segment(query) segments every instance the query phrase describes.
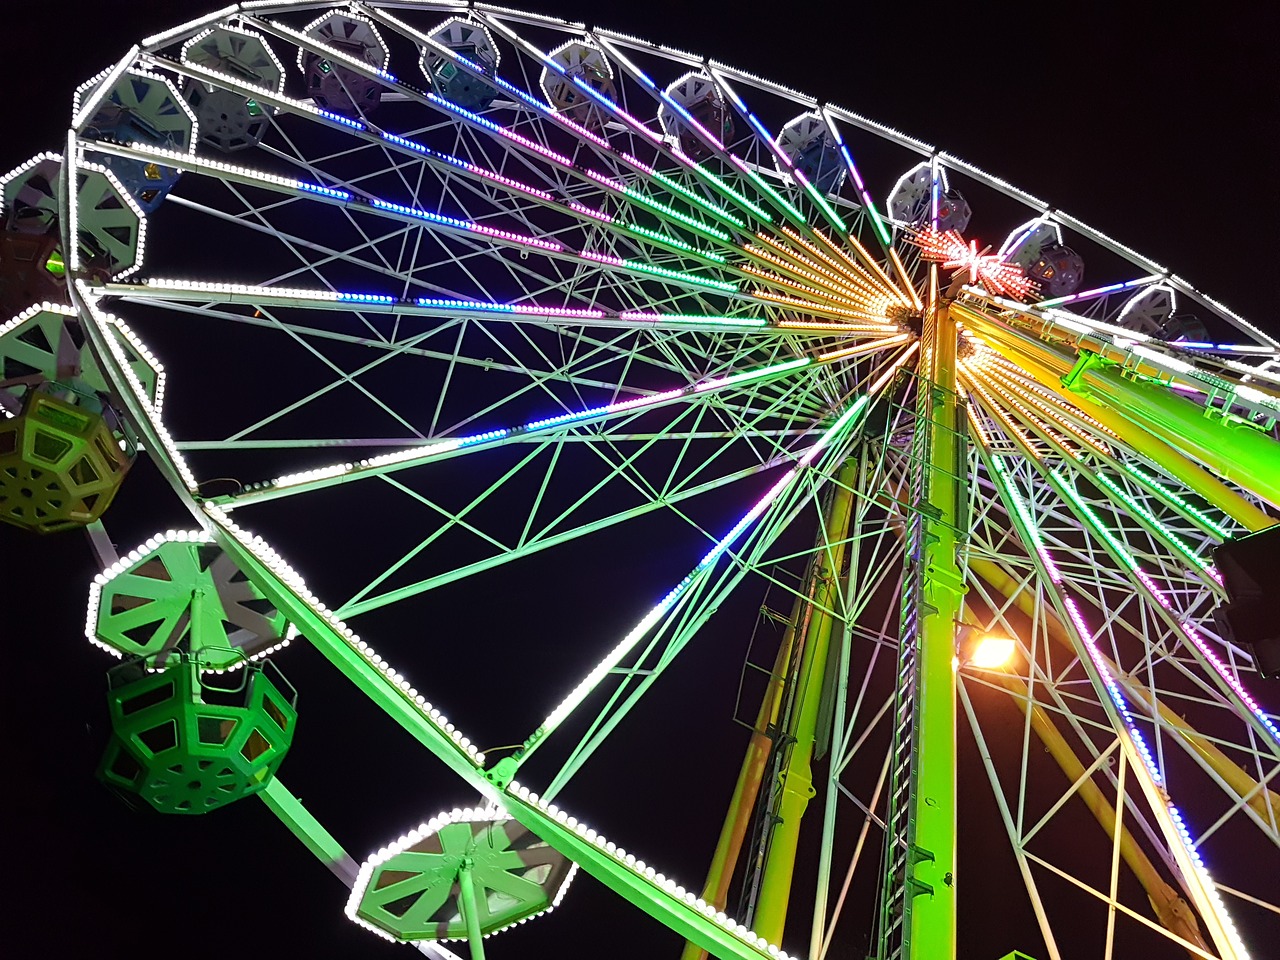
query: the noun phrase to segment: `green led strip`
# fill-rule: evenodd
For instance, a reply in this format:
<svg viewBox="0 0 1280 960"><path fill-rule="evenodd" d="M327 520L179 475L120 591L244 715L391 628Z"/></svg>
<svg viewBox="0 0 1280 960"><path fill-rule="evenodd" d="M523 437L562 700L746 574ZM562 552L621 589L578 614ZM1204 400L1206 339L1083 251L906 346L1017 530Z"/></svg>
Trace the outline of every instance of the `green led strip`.
<svg viewBox="0 0 1280 960"><path fill-rule="evenodd" d="M632 260L622 260L619 265L626 268L687 283L704 286L725 292L738 292L738 284L700 277Z"/></svg>
<svg viewBox="0 0 1280 960"><path fill-rule="evenodd" d="M1005 494L1006 501L1012 503L1037 551L1042 551L1044 547L1038 530L1020 493L1013 485L1012 478L1000 455L986 450L993 469L993 477Z"/></svg>
<svg viewBox="0 0 1280 960"><path fill-rule="evenodd" d="M677 220L693 229L719 240L728 242L732 239L729 234L714 227L704 224L696 218L675 209L640 192L629 186L623 186L623 193L634 201L659 213Z"/></svg>
<svg viewBox="0 0 1280 960"><path fill-rule="evenodd" d="M1072 484L1058 470L1052 470L1051 476L1064 495L1077 506L1092 527L1112 548L1127 567L1134 572L1138 569L1138 564L1126 546L1117 539L1102 523L1100 519L1092 509L1079 495Z"/></svg>
<svg viewBox="0 0 1280 960"><path fill-rule="evenodd" d="M838 215L825 198L809 181L805 180L801 184L811 198L820 208L832 224L842 233L849 233L850 229L844 220Z"/></svg>
<svg viewBox="0 0 1280 960"><path fill-rule="evenodd" d="M1151 476L1132 464L1125 464L1123 468L1155 493L1170 501L1177 507L1198 520L1213 532L1224 539L1229 539L1232 535L1227 529L1187 502L1181 497L1161 485L1156 478Z"/></svg>
<svg viewBox="0 0 1280 960"><path fill-rule="evenodd" d="M723 255L707 250L701 250L682 240L668 236L656 230L633 223L620 222L616 225L628 232L676 249L690 253L698 257L707 259L719 264L723 264L727 262Z"/></svg>
<svg viewBox="0 0 1280 960"><path fill-rule="evenodd" d="M768 321L761 318L713 316L685 315L678 314L674 315L663 314L661 318L663 322L683 322L731 326L754 327L763 327L768 326Z"/></svg>
<svg viewBox="0 0 1280 960"><path fill-rule="evenodd" d="M622 225L630 232L636 233L660 243L678 248L685 251L694 251L692 245L682 240L665 235L659 231L633 223L626 223Z"/></svg>
<svg viewBox="0 0 1280 960"><path fill-rule="evenodd" d="M709 183L715 189L734 200L749 210L759 218L767 222L773 222L773 217L761 207L730 186L719 177L697 164L691 164L690 168L697 174Z"/></svg>
<svg viewBox="0 0 1280 960"><path fill-rule="evenodd" d="M760 190L766 194L785 211L802 223L807 223L807 219L779 193L766 182L753 170L748 168L744 171L747 176Z"/></svg>
<svg viewBox="0 0 1280 960"><path fill-rule="evenodd" d="M671 178L654 169L652 177L669 189L721 219L726 220L741 228L746 228L745 221L725 210L711 203L693 191Z"/></svg>
<svg viewBox="0 0 1280 960"><path fill-rule="evenodd" d="M758 371L751 371L734 375L721 379L711 381L717 389L771 374L775 374L811 365L814 361L808 357L803 357L774 365Z"/></svg>
<svg viewBox="0 0 1280 960"><path fill-rule="evenodd" d="M1193 551L1191 547L1150 512L1130 496L1112 480L1103 473L1099 472L1090 476L1099 482L1123 501L1132 511L1157 529L1162 538L1172 545L1197 567L1208 574L1211 565Z"/></svg>

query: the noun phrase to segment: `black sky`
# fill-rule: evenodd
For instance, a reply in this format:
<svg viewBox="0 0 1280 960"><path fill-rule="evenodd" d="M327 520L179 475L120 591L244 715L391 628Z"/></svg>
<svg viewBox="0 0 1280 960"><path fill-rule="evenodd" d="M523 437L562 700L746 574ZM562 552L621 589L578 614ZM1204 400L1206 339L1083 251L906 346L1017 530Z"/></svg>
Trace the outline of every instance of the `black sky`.
<svg viewBox="0 0 1280 960"><path fill-rule="evenodd" d="M1149 4L1020 3L991 11L977 4L912 3L815 5L645 0L628 5L540 0L530 8L698 51L883 121L997 174L1140 251L1272 332L1277 249L1272 232L1280 221L1280 110L1271 37L1276 19L1257 6L1196 5L1194 12ZM341 917L342 888L251 800L198 822L133 816L91 778L103 737L102 672L108 664L81 638L85 589L93 568L85 543L75 534L38 540L0 528L0 631L9 663L6 711L9 891L3 942L62 955L148 958L295 955L311 958L410 955L354 928ZM87 7L14 1L6 7L0 78L9 113L0 142L0 167L7 169L64 138L73 87L119 57L131 42L205 9L205 4L104 0ZM426 756L407 767L407 750L351 741L373 726L372 713L319 668L284 663L301 688L309 773L305 798L323 810L372 791L380 813L349 845L357 857L433 812L469 800ZM586 878L558 913L540 922L542 929L489 942L493 958L673 957L672 939L641 920L620 927L626 942L604 943L605 931L629 914ZM728 723L689 733L689 743L706 761L689 765L689 778L706 777L707 789L725 794L741 738ZM119 502L123 525L143 536L182 515L170 505L149 519L165 491L142 467ZM672 822L668 842L675 847L706 845L704 827ZM638 800L612 819L641 815ZM697 696L696 685L670 695ZM627 589L601 580L600 591Z"/></svg>

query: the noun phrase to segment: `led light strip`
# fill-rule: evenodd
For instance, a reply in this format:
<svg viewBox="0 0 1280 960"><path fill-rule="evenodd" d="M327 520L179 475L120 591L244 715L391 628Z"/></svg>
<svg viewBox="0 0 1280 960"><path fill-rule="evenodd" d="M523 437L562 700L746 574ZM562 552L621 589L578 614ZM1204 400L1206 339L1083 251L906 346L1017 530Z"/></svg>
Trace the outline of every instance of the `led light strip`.
<svg viewBox="0 0 1280 960"><path fill-rule="evenodd" d="M551 203L555 202L555 198L548 192L449 154L438 153L404 138L384 133L385 138L409 147L410 149L419 148L423 151L436 156L454 166L494 182Z"/></svg>
<svg viewBox="0 0 1280 960"><path fill-rule="evenodd" d="M795 166L790 157L779 147L777 140L735 92L727 77L713 67L712 72L719 86L725 90L740 112L763 140L769 151L784 168L786 172L797 182L831 224L842 234L848 234L850 230L847 224L828 203L826 199Z"/></svg>
<svg viewBox="0 0 1280 960"><path fill-rule="evenodd" d="M745 162L735 154L731 153L727 155L732 164L740 170L763 194L767 196L785 213L799 223L807 225L807 218Z"/></svg>
<svg viewBox="0 0 1280 960"><path fill-rule="evenodd" d="M829 303L817 303L765 289L752 290L750 294L756 298L794 308L803 313L817 313L849 318L853 320L874 323L885 323L884 315L874 315L864 311L846 309Z"/></svg>
<svg viewBox="0 0 1280 960"><path fill-rule="evenodd" d="M681 581L676 584L614 647L551 712L525 744L521 759L527 758L534 750L640 642L661 619L687 592L689 588L733 543L742 532L754 522L777 497L868 404L870 398L865 394L857 399L775 483ZM734 382L733 378L726 378L722 384Z"/></svg>
<svg viewBox="0 0 1280 960"><path fill-rule="evenodd" d="M501 125L440 96L433 92L429 92L426 97L433 103L444 109L464 118L474 124L497 134L569 169L573 169L574 165L572 160L566 156L541 145Z"/></svg>
<svg viewBox="0 0 1280 960"><path fill-rule="evenodd" d="M208 516L242 547L267 567L283 586L326 623L347 646L378 671L400 693L403 700L410 705L439 732L449 739L476 768L483 768L485 756L436 708L432 705L402 676L396 671L332 611L327 608L307 587L304 581L265 540L239 527L224 510L206 501L202 507ZM296 627L291 627L288 637L297 636Z"/></svg>
<svg viewBox="0 0 1280 960"><path fill-rule="evenodd" d="M1088 447L1100 455L1110 457L1110 452L1101 443L1076 430L1074 426L1064 420L1033 396L1021 393L1015 396L1006 382L992 376L990 372L968 365L966 369L1004 398L1007 403L1025 419L1048 435L1070 460L1078 462L1083 460L1083 453L1069 446L1073 442Z"/></svg>
<svg viewBox="0 0 1280 960"><path fill-rule="evenodd" d="M624 867L637 877L641 877L671 897L686 904L746 945L761 951L773 960L793 960L789 955L716 907L616 844L598 832L513 779L506 789L508 796L535 808L608 856L618 865Z"/></svg>
<svg viewBox="0 0 1280 960"><path fill-rule="evenodd" d="M814 236L833 253L845 261L860 275L866 275L868 271L886 288L894 291L905 305L907 301L902 292L876 260L869 253L856 236L851 233L843 238L844 243L850 245L861 258L861 263L854 259L842 246L835 243L823 233L815 231ZM911 301L916 305L916 309L923 309L920 299L901 266L895 248L890 248L890 255L896 263Z"/></svg>
<svg viewBox="0 0 1280 960"><path fill-rule="evenodd" d="M775 324L781 329L827 330L850 333L862 332L889 333L896 333L901 329L891 323L883 322L879 323L873 322L862 323L844 322L831 322L807 320L790 320L782 319Z"/></svg>
<svg viewBox="0 0 1280 960"><path fill-rule="evenodd" d="M1110 547L1121 563L1131 571L1160 605L1171 614L1182 631L1203 655L1223 681L1237 694L1243 704L1270 733L1275 740L1280 744L1280 729L1266 714L1236 676L1207 645L1192 624L1184 617L1174 611L1171 602L1146 571L1142 569L1128 548L1103 525L1099 517L1059 472L1054 470L1052 476L1061 490L1087 519L1090 525Z"/></svg>
<svg viewBox="0 0 1280 960"><path fill-rule="evenodd" d="M867 296L864 291L852 289L835 280L822 276L831 272L823 270L820 274L796 265L771 251L752 245L747 245L742 249L749 255L771 264L777 268L825 289L832 297L847 302L862 303L872 308L877 301L882 301L887 306L893 301L888 297ZM760 275L764 275L756 267L748 271ZM800 258L797 254L797 259L803 259L809 263L806 258Z"/></svg>
<svg viewBox="0 0 1280 960"><path fill-rule="evenodd" d="M792 280L749 263L739 267L743 272L776 286L802 294L807 294L820 303L827 304L837 303L853 307L861 307L869 313L872 313L873 304L868 304L849 297L817 289L800 280ZM757 254L761 259L770 260L771 258Z"/></svg>
<svg viewBox="0 0 1280 960"><path fill-rule="evenodd" d="M1030 305L1042 309L1061 305L1067 303L1093 299L1126 289L1158 282L1164 278L1159 274L1152 274L1145 277L1079 292L1060 297L1041 300Z"/></svg>
<svg viewBox="0 0 1280 960"><path fill-rule="evenodd" d="M742 327L767 327L770 323L762 318L688 315L678 314L663 314L641 311L624 311L619 314L619 319L655 323L679 322Z"/></svg>
<svg viewBox="0 0 1280 960"><path fill-rule="evenodd" d="M587 321L641 323L651 326L684 325L806 331L826 330L849 334L892 334L900 331L896 325L871 318L869 322L827 322L810 320L784 319L773 322L761 317L661 313L635 310L615 312L597 309L503 303L439 297L421 297L406 301L390 295L360 292L334 291L167 278L153 278L142 284L110 284L105 289L109 295L123 297L153 296L157 299L180 299L251 303L296 301L299 306L321 307L325 304L366 304L385 307L397 315L411 315L416 307L428 315L452 315L471 312ZM810 310L816 309L811 303L797 301ZM851 316L860 316L851 311L840 311Z"/></svg>
<svg viewBox="0 0 1280 960"><path fill-rule="evenodd" d="M431 223L492 237L524 246L530 246L551 252L560 252L565 249L562 244L495 228L406 205L374 198L369 201L373 207Z"/></svg>
<svg viewBox="0 0 1280 960"><path fill-rule="evenodd" d="M904 307L909 305L907 299L902 296L901 292L883 272L877 268L878 279L851 258L846 253L820 233L814 233L831 252L825 252L795 231L788 225L784 224L781 229L786 236L812 254L828 264L855 286L862 287L881 293L887 291ZM851 234L846 240L864 253L866 252ZM914 298L914 288L909 288Z"/></svg>
<svg viewBox="0 0 1280 960"><path fill-rule="evenodd" d="M175 63L144 54L141 59L149 68L173 70L212 86L224 88L246 98L274 108L324 119L358 131L363 131L367 129L362 122L331 111L320 108L311 102L292 98L277 90L249 83L240 78L217 72L190 62Z"/></svg>
<svg viewBox="0 0 1280 960"><path fill-rule="evenodd" d="M555 122L572 130L579 135L607 151L612 152L613 148L609 141L546 104L495 74L490 75L482 72L483 76L514 95L523 102L549 117Z"/></svg>
<svg viewBox="0 0 1280 960"><path fill-rule="evenodd" d="M1198 555L1190 545L1158 519L1155 515L1132 497L1102 471L1089 473L1090 479L1100 483L1125 503L1128 508L1157 529L1161 537L1174 547L1193 565L1211 577L1221 586L1222 577L1213 565Z"/></svg>
<svg viewBox="0 0 1280 960"><path fill-rule="evenodd" d="M652 167L646 166L629 154L622 154L625 160L688 201L700 207L719 219L729 222L741 229L745 229L746 225L745 221L719 206L714 204L682 184Z"/></svg>
<svg viewBox="0 0 1280 960"><path fill-rule="evenodd" d="M829 269L773 238L761 233L755 235L756 239L768 245L776 255L798 262L811 271L826 278L835 287L850 294L865 296L869 292L888 301L895 299L896 290L885 291L870 281L869 277L852 275L834 260L796 234L785 224L782 230L795 241L836 269ZM747 246L743 248L750 252L754 247Z"/></svg>
<svg viewBox="0 0 1280 960"><path fill-rule="evenodd" d="M188 490L193 494L198 492L198 483L193 473L161 419L159 411L130 364L118 339L111 335L111 327L120 328L117 320L112 316L99 313L95 296L84 281L76 280L76 287L79 295L85 302L89 315L89 322L97 323L104 333L104 338L115 360L124 374L127 381L164 451ZM129 341L136 349L140 349L140 341L135 336ZM143 357L155 365L154 359L148 351Z"/></svg>
<svg viewBox="0 0 1280 960"><path fill-rule="evenodd" d="M1216 909L1213 919L1219 920L1224 935L1234 952L1236 960L1249 960L1249 956L1194 843L1181 812L1169 796L1157 764L1128 706L1125 698L1073 597L1066 591L1062 574L1053 561L1035 525L1015 489L1000 457L988 450L987 454L993 467L993 477L1019 515L1025 531L1035 548L1071 621L1128 735L1128 742L1140 758L1154 790L1146 791L1150 803L1164 806L1190 868L1196 872L1200 890Z"/></svg>
<svg viewBox="0 0 1280 960"><path fill-rule="evenodd" d="M304 53L310 53L327 60L340 62L367 76L372 75L391 84L399 84L398 79L384 69L389 61L389 50L372 20L357 13L346 11L343 15L367 24L383 51L383 63L381 68L331 46L306 32L313 29L331 16L329 11L311 21L303 31L296 31L277 21L262 21L253 19L249 21L298 44L297 66L303 70ZM309 51L308 47L316 48Z"/></svg>
<svg viewBox="0 0 1280 960"><path fill-rule="evenodd" d="M217 176L224 175L239 181L268 188L295 190L345 201L353 197L349 192L249 168L239 165L192 155L183 152L137 142L125 145L92 141L82 141L82 145L89 149L141 160L160 160L180 169Z"/></svg>
<svg viewBox="0 0 1280 960"><path fill-rule="evenodd" d="M1124 443L1118 434L1034 379L1026 375L1024 370L989 348L973 337L969 337L975 344L981 364L992 363L1001 368L1001 375L1006 382L1015 381L1020 385L1024 393L1035 393L1050 402L1069 410L1070 416L1087 424L1089 429L1106 436L1119 443Z"/></svg>
<svg viewBox="0 0 1280 960"><path fill-rule="evenodd" d="M1160 484L1157 479L1131 463L1124 463L1124 470L1153 492L1197 520L1220 538L1229 540L1233 535L1231 531L1188 502L1184 498Z"/></svg>
<svg viewBox="0 0 1280 960"><path fill-rule="evenodd" d="M738 293L738 284L700 277L633 260L625 260L612 255L585 250L579 255L586 259L688 284L706 287L728 293Z"/></svg>
<svg viewBox="0 0 1280 960"><path fill-rule="evenodd" d="M726 242L731 240L730 235L717 228L704 224L696 218L677 210L646 195L626 184L596 170L588 168L584 172L586 176L603 186L661 214L677 221L692 229L716 239Z"/></svg>
<svg viewBox="0 0 1280 960"><path fill-rule="evenodd" d="M1023 428L1015 424L1002 405L991 395L982 382L978 381L966 362L962 360L959 366L962 380L969 391L978 395L985 403L987 409L999 421L1010 436L1015 437L1033 458L1039 460L1040 455L1031 439L1024 434Z"/></svg>
<svg viewBox="0 0 1280 960"><path fill-rule="evenodd" d="M246 485L243 493L226 498L220 505L226 510L231 510L268 492L341 477L352 476L395 465L418 465L440 455L464 448L524 435L572 423L579 423L619 413L634 411L748 382L760 381L784 375L808 366L833 361L852 354L848 351L837 351L816 358L802 357L724 377L716 378L652 394L533 420L520 425L429 443L357 461L331 464L279 476L272 480ZM856 349L861 352L893 346L906 341L904 336L859 345ZM690 322L702 323L709 319L738 324L737 318L691 318Z"/></svg>

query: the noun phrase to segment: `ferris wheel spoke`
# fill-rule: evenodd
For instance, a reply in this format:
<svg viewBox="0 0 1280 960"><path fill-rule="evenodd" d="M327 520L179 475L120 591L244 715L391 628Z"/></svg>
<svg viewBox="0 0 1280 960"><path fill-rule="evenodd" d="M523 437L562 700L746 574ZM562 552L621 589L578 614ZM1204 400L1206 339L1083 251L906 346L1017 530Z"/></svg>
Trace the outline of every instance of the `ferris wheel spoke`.
<svg viewBox="0 0 1280 960"><path fill-rule="evenodd" d="M621 675L620 682L588 726L544 792L546 798L553 799L605 741L694 638L710 617L748 575L757 574L778 560L766 554L777 535L805 508L812 505L825 483L834 482L831 476L819 479L809 476L803 486L786 491L771 505L758 526L746 537L741 548L731 550L732 566L693 583L679 607L657 626L649 642L637 650L631 667L615 666L609 672ZM820 543L805 555L817 554L830 549L830 544ZM847 455L853 451L847 446L843 452Z"/></svg>
<svg viewBox="0 0 1280 960"><path fill-rule="evenodd" d="M780 457L777 461L749 466L729 475L675 492L662 501L652 501L540 537L522 539L521 544L505 554L498 555L419 580L346 605L340 611L342 616L355 617L408 599L495 568L504 564L603 530L615 525L721 489L728 484L763 473L789 461Z"/></svg>
<svg viewBox="0 0 1280 960"><path fill-rule="evenodd" d="M1191 698L1202 708L1211 705L1231 709L1220 693L1208 684L1194 662L1162 656L1156 662L1148 658L1145 663L1128 664L1122 670L1109 658L1103 658L1107 666L1126 688L1133 691L1133 704L1149 714L1155 725L1151 728L1157 742L1157 757L1161 757L1162 730L1171 725L1166 722L1166 718L1176 716L1157 701L1133 676L1140 671L1150 676L1148 682L1165 690L1164 696L1174 705L1188 702L1186 695L1178 692L1158 679L1155 669L1160 664L1174 667L1184 677L1197 685L1204 696ZM1236 765L1216 751L1206 739L1191 732L1179 722L1171 731L1179 745L1221 785L1234 804L1238 806L1237 792L1247 797L1250 785L1256 789L1256 783L1248 779ZM1211 750L1217 758L1215 763L1206 764L1204 757ZM1062 639L1061 625L1056 630L1050 629L1050 636ZM1090 595L1088 586L1077 584L1084 596ZM1160 715L1151 713L1153 703L1160 706ZM1234 779L1235 787L1228 787L1225 777ZM1111 647L1114 652L1120 650L1113 639ZM1245 756L1257 757L1256 753L1250 749ZM1165 682L1171 678L1164 672ZM1165 764L1162 758L1160 764L1163 770Z"/></svg>
<svg viewBox="0 0 1280 960"><path fill-rule="evenodd" d="M834 444L832 449L845 450L845 442L840 439L864 412L868 402L868 394L863 394L835 420L776 483L712 549L687 576L676 585L605 657L548 716L539 727L525 742L515 761L522 764L538 748L608 675L634 653L652 631L668 629L695 591L701 592L719 557L731 548L736 540L777 504L781 510L791 502L797 482L828 444ZM735 583L745 571L738 571Z"/></svg>
<svg viewBox="0 0 1280 960"><path fill-rule="evenodd" d="M1005 386L1014 387L1013 392L1005 390L982 371L978 370L971 373L988 387L1003 394L1010 403L1012 411L1025 427L1055 448L1060 457L1060 462L1074 474L1098 486L1112 503L1138 522L1160 543L1179 554L1196 570L1198 581L1211 592L1226 596L1210 562L1138 502L1101 468L1104 464L1115 470L1115 476L1123 479L1122 467L1111 455L1110 449L1097 440L1083 433L1067 420L1059 418L1056 411L1039 402L1037 398L1005 380ZM1074 448L1066 447L1064 435L1047 426L1043 417L1048 417L1059 431L1065 431L1076 444ZM1163 555L1158 551L1149 551L1149 555L1157 557ZM1201 549L1211 549L1214 544L1210 542Z"/></svg>
<svg viewBox="0 0 1280 960"><path fill-rule="evenodd" d="M791 159L780 148L774 136L748 107L734 89L727 76L712 64L709 69L712 76L729 97L741 117L753 127L768 154L772 156L779 169L784 172L784 183L788 177L800 186L800 190L792 192L806 197L811 204L817 208L829 226L841 235L850 234L850 228L825 198L794 165ZM788 203L783 211L791 214L799 213L794 204ZM800 215L798 219L805 229L809 228L808 218Z"/></svg>
<svg viewBox="0 0 1280 960"><path fill-rule="evenodd" d="M1066 482L1062 475L1055 471L1041 476L1061 493L1078 521L1097 538L1111 558L1127 575L1135 596L1143 598L1147 607L1164 624L1169 635L1177 638L1215 685L1219 693L1244 722L1251 724L1260 735L1268 737L1280 759L1280 729L1264 714L1250 695L1207 643L1189 618L1175 610L1168 595L1138 563L1128 548L1102 522L1073 486Z"/></svg>
<svg viewBox="0 0 1280 960"><path fill-rule="evenodd" d="M304 270L314 271L326 261L312 264L297 251L314 248L330 257L350 258L366 249L379 259L369 267L410 282L411 276L393 268L381 254L378 246L412 228L426 226L469 249L450 259L462 266L468 257L484 255L492 242L527 251L531 244L551 261L559 259L580 267L588 265L602 276L627 275L661 282L685 293L713 291L730 295L744 303L762 305L791 304L817 314L860 321L872 320L871 329L891 329L874 309L856 308L852 300L838 306L829 296L806 285L781 282L782 287L805 297L739 291L739 285L591 250L574 255L557 242L522 236L462 219L440 215L414 207L406 207L376 198L354 204L350 191L333 188L317 188L302 181L242 169L224 170L221 163L204 171L224 183L238 196L246 214L260 221L260 229L293 246ZM290 234L265 219L273 208L253 204L236 192L235 184L263 187L285 195L289 201L321 201L339 207L348 223L361 235L359 243L346 251L327 249ZM377 237L364 231L353 211L398 224L391 232ZM184 204L226 219L228 214L184 200ZM120 156L134 148L104 145L107 151ZM187 167L197 169L201 161L196 160ZM769 281L767 272L755 279ZM877 295L881 301L888 299L883 292ZM142 156L147 151L132 150ZM317 195L318 189L330 192ZM356 258L353 263L367 263Z"/></svg>
<svg viewBox="0 0 1280 960"><path fill-rule="evenodd" d="M676 163L678 169L689 171L712 188L717 195L736 204L742 211L766 223L772 222L772 217L761 207L751 201L721 178L684 155L666 146L661 135L650 128L645 122L626 111L620 103L616 103L585 84L578 84L581 90L625 127L642 136L644 148L654 150L667 161ZM521 50L543 64L546 69L563 73L562 67L500 19L487 13L480 13L480 20L510 40ZM686 188L679 187L669 177L652 174L664 187L689 199ZM588 39L600 49L609 49L606 34L589 34ZM647 169L628 154L623 159L635 168L647 173L653 168ZM742 221L735 217L729 222L741 226Z"/></svg>
<svg viewBox="0 0 1280 960"><path fill-rule="evenodd" d="M248 487L240 493L217 498L217 502L227 507L263 501L324 488L369 476L381 476L469 450L476 451L561 430L567 425L605 424L620 417L622 425L645 410L695 400L699 418L694 431L680 439L684 451L707 429L700 426L704 410L724 419L731 411L737 390L758 389L773 382L790 383L795 372L825 363L821 355L816 358L800 358L672 389L596 407L550 416L518 426L487 430L477 434L448 438L363 460L317 467ZM798 381L789 393L781 393L754 410L744 411L745 419L724 420L721 431L708 432L705 436L742 436L747 444L768 441L772 433L769 423L798 406L807 389ZM660 484L663 492L671 492L712 468L724 447L717 453L702 453L697 470L676 484L675 472ZM307 397L228 438L230 444L313 398ZM762 461L776 455L780 436L754 455ZM354 377L393 354L388 353L349 375ZM522 385L514 396L535 388L538 378ZM678 419L667 426L662 433L673 431L680 425ZM328 390L345 382L341 377L321 390ZM900 345L900 340L877 348L887 349ZM496 401L491 409L498 409L503 401ZM605 440L615 428L609 426Z"/></svg>
<svg viewBox="0 0 1280 960"><path fill-rule="evenodd" d="M423 104L443 109L475 130L499 138L505 149L518 151L543 163L550 163L557 168L580 179L586 177L612 189L610 178L591 170L580 168L574 160L514 132L432 93L422 96L410 91L410 97ZM694 229L701 234L727 242L729 235L701 226L684 214L644 197L624 185L618 189L633 202L641 202L651 213L656 213L672 225ZM509 92L516 94L525 106L536 105L557 121L575 126L561 115L549 110L527 94L498 77L488 75L448 49L427 38L425 42L455 61L462 70L484 79L496 82ZM619 231L634 238L661 243L668 248L700 256L688 246L662 239L636 225L618 223ZM383 138L408 149L426 153L426 148L398 136L384 134ZM608 148L608 143L583 129L576 129L577 134L586 134L589 141ZM584 207L570 205L568 209L582 218ZM467 171L486 176L477 168ZM602 220L614 226L612 218ZM722 258L714 258L710 262L722 262Z"/></svg>
<svg viewBox="0 0 1280 960"><path fill-rule="evenodd" d="M1241 749L1237 743L1217 740L1197 732L1173 709L1160 700L1131 673L1120 670L1111 659L1104 658L1110 670L1119 677L1135 704L1178 739L1180 747L1230 796L1234 807L1244 802L1251 808L1245 812L1266 833L1274 837L1276 817L1265 788L1259 796L1259 783L1218 749L1214 741L1233 751ZM1068 673L1056 675L1039 668L1040 659L1051 664L1055 647L1071 648L1065 628L1047 607L1039 607L1039 619L1032 619L1037 626L1027 658L1033 672L1028 682L1052 695L1052 702L1037 701L1040 707L1073 723L1085 744L1090 741L1078 727L1081 718L1071 702L1074 698L1064 697L1062 683L1071 681ZM971 582L987 607L995 610L1017 599L1016 605L1024 615L1030 616L1038 610L1026 601L1028 581L1005 572L1009 566L1006 561L976 563L971 559ZM1261 758L1255 748L1247 752L1257 776L1262 777ZM1174 703L1187 702L1185 695L1166 689L1160 696ZM1000 622L1010 635L1018 635L1021 628L1000 616ZM986 584L999 584L1002 579L1013 586L997 586L993 596ZM1035 637L1051 639L1053 643L1038 640L1044 649L1037 652ZM998 567L1002 570L993 576L988 567ZM1209 702L1199 698L1191 698L1201 704ZM1073 654L1070 663L1079 663Z"/></svg>
<svg viewBox="0 0 1280 960"><path fill-rule="evenodd" d="M1063 591L1063 578L1042 539L1025 503L1009 484L1008 474L999 455L990 455L983 450L984 460L996 483L1007 514L1015 523L1025 541L1035 549L1043 580L1053 585L1049 593L1082 662L1086 665L1100 702L1123 744L1128 761L1165 839L1167 847L1177 864L1179 873L1209 931L1209 935L1218 949L1230 955L1242 950L1233 924L1199 857L1191 858L1191 837L1187 835L1182 814L1162 789L1162 773L1129 709L1127 701L1113 678L1091 630L1073 595Z"/></svg>
<svg viewBox="0 0 1280 960"><path fill-rule="evenodd" d="M1117 413L1114 409L1077 394L1071 401L1116 434L1124 445L1181 482L1247 529L1256 530L1270 525L1272 521L1266 513L1172 445L1169 438L1147 432ZM981 315L957 305L955 309L978 330L985 342L1014 362L1019 363L1045 385L1050 386L1071 369L1071 364L1059 353L1051 349L1037 349L1016 334L1011 338L1000 328Z"/></svg>

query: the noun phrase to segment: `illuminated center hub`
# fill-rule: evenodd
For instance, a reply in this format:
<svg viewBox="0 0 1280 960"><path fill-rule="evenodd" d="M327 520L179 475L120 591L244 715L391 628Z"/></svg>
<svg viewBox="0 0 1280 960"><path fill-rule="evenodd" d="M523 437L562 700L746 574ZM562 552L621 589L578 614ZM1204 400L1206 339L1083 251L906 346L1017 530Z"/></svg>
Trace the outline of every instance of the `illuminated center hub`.
<svg viewBox="0 0 1280 960"><path fill-rule="evenodd" d="M990 293L1024 299L1036 291L1036 284L1021 267L1004 259L1000 254L988 254L985 249L979 250L976 240L967 241L955 230L940 231L927 224L918 231L912 241L919 248L924 259L960 273L967 273L969 284L982 284Z"/></svg>

